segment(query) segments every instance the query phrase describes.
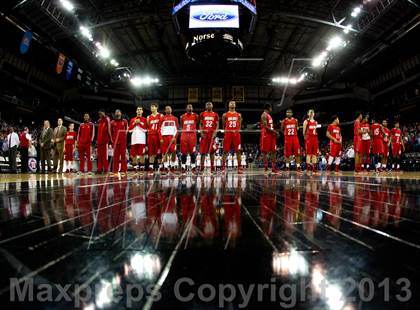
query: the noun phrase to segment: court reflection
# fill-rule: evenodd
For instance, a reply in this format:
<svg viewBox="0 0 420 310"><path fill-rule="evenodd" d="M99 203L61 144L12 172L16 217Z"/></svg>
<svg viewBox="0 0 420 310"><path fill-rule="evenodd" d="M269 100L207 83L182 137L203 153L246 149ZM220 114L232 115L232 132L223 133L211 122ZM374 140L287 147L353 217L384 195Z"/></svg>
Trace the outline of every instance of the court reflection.
<svg viewBox="0 0 420 310"><path fill-rule="evenodd" d="M289 234L298 226L307 236L313 238L319 223L339 229L343 219L359 224L354 227L360 230L364 225L375 228L398 227L405 218L404 213L409 200L404 193L401 182L396 182L391 185L383 179L369 185L363 183L345 181L341 178L329 177L313 178L276 178L258 177L251 181L247 176L230 175L225 178L218 176L190 177L173 177L156 181L140 178L104 179L100 178L72 177L61 179L47 178L27 182L5 183L1 184L0 214L1 220L5 223L12 221L32 223L36 222L38 226L55 225L61 233L69 232L94 238L101 238L120 228L128 229L137 237L147 234L150 239L156 243L161 241L174 242L181 235L183 227L188 224L188 243L196 239L209 240L216 238L227 238L231 246L241 234L243 212L242 203L245 198L247 206L252 209L257 205L259 209L257 219L264 233L271 236L276 225L282 227L284 233ZM2 238L15 232L3 233ZM410 197L415 205L417 197Z"/></svg>
<svg viewBox="0 0 420 310"><path fill-rule="evenodd" d="M0 283L0 293L6 285L7 276L26 276L18 273L22 266L29 266L27 274L34 270L45 270L43 276L53 282L93 283L98 289L85 308L111 308L120 297L104 293L139 282L144 291L152 289L167 267L168 286L185 274L204 283L210 278L222 279L227 283L255 282L276 283L304 280L308 289L315 297L316 303L305 304L306 308L350 309L355 307L346 294L345 277L352 276L359 282L370 270L367 264L386 256L376 254L384 248L398 246L406 251L419 248L416 231L420 220L418 186L417 181L406 180L325 176L309 178L297 175L241 175L232 174L225 176L167 176L163 178L131 177L112 178L77 176L59 178L48 175L20 182L0 184L0 246L19 260L18 267L6 264L7 275ZM141 307L146 299L142 299L136 306ZM401 274L405 265L400 262Z"/></svg>

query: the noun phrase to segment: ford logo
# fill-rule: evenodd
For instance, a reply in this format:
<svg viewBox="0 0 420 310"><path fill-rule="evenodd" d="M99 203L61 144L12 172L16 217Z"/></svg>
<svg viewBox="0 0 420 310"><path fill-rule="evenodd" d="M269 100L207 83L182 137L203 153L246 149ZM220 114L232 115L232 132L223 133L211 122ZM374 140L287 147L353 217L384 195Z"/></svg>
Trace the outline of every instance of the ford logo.
<svg viewBox="0 0 420 310"><path fill-rule="evenodd" d="M228 21L237 18L237 16L236 15L232 15L222 12L201 12L203 13L198 13L192 16L193 19L201 21Z"/></svg>

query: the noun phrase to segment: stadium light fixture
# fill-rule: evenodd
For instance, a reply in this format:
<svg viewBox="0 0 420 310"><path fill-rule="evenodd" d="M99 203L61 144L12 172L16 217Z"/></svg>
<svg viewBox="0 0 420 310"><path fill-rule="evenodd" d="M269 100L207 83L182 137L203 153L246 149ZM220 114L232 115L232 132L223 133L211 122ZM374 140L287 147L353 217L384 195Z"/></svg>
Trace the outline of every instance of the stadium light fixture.
<svg viewBox="0 0 420 310"><path fill-rule="evenodd" d="M71 12L73 12L75 7L74 6L69 0L60 0L60 2L63 8L68 11Z"/></svg>
<svg viewBox="0 0 420 310"><path fill-rule="evenodd" d="M327 49L327 51L329 51L337 49L345 46L345 41L339 36L334 36L334 37L330 39Z"/></svg>
<svg viewBox="0 0 420 310"><path fill-rule="evenodd" d="M91 41L93 41L93 37L91 31L85 26L80 26L80 32L82 35L84 37L90 40Z"/></svg>
<svg viewBox="0 0 420 310"><path fill-rule="evenodd" d="M111 59L110 61L111 65L115 66L116 67L120 66L119 65L119 64L115 59Z"/></svg>
<svg viewBox="0 0 420 310"><path fill-rule="evenodd" d="M352 30L353 30L352 26L353 28L352 24L348 24L344 30L342 31L346 34L347 34Z"/></svg>
<svg viewBox="0 0 420 310"><path fill-rule="evenodd" d="M324 50L321 54L313 58L312 62L312 66L314 67L318 67L322 66L325 62L326 59L328 55L329 54L325 51Z"/></svg>
<svg viewBox="0 0 420 310"><path fill-rule="evenodd" d="M110 51L107 47L103 46L102 45L100 42L96 42L95 45L96 46L98 50L98 54L96 54L102 58L106 59L110 57L111 52Z"/></svg>
<svg viewBox="0 0 420 310"><path fill-rule="evenodd" d="M286 77L278 77L272 78L272 82L278 84L288 84L295 85L302 81L303 81L304 77L302 74L299 78L293 77L290 78Z"/></svg>
<svg viewBox="0 0 420 310"><path fill-rule="evenodd" d="M151 78L150 76L140 77L142 76L134 76L134 77L130 79L131 84L135 87L148 86L152 86L150 85L155 84L159 83L159 79L155 78Z"/></svg>
<svg viewBox="0 0 420 310"><path fill-rule="evenodd" d="M355 18L356 17L360 14L362 10L361 6L357 6L359 7L355 7L352 12L351 15L351 16Z"/></svg>

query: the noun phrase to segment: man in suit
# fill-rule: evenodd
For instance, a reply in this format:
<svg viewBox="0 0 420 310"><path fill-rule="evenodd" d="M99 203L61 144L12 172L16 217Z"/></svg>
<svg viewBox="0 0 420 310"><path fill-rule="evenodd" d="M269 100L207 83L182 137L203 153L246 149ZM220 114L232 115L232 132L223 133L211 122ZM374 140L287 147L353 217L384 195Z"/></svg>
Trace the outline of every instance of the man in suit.
<svg viewBox="0 0 420 310"><path fill-rule="evenodd" d="M51 142L53 138L53 132L51 128L50 127L50 122L47 120L44 121L44 126L41 132L39 140L41 161L40 170L41 173L45 171L47 171L46 170L44 165L47 160L47 164L48 172L51 172L50 154L51 148Z"/></svg>
<svg viewBox="0 0 420 310"><path fill-rule="evenodd" d="M17 163L16 165L17 150L19 146L19 136L14 132L14 128L12 126L9 130L9 134L7 137L8 151L9 162L10 172L13 173L17 173Z"/></svg>
<svg viewBox="0 0 420 310"><path fill-rule="evenodd" d="M58 172L61 173L63 172L64 154L64 139L67 131L67 127L63 126L63 121L60 117L57 122L57 126L54 130L53 141L52 139L53 147L53 171L57 173L58 164L58 160L60 163L60 167Z"/></svg>

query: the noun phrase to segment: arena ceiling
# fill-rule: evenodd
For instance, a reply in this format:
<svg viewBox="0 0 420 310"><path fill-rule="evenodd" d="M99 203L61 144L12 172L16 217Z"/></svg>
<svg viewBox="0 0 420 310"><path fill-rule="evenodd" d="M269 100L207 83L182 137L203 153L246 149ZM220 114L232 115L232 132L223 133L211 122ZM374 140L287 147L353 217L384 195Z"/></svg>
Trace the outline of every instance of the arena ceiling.
<svg viewBox="0 0 420 310"><path fill-rule="evenodd" d="M176 32L171 15L173 2L162 0L73 0L76 8L74 15L61 11L56 0L24 0L22 1L2 1L1 8L3 15L25 28L33 30L42 42L68 52L81 62L87 60L101 72L107 72L92 54L87 45L80 36L79 29L80 22L89 27L95 39L105 43L120 66L126 66L137 72L146 72L157 76L167 84L207 84L213 81L232 80L248 83L265 83L274 76L287 72L293 58L312 58L323 49L333 34L342 32L346 22L339 23L344 18L348 19L352 9L363 1L349 0L257 0L258 18L253 32L244 37L244 58L261 58L261 61L237 62L219 66L197 64L187 58L185 51L185 39ZM411 0L367 0L369 9L353 27L358 31L351 34L351 43L329 63L328 69L321 73L325 81L337 79L344 72L348 64L368 53L381 44L387 36L396 32L419 13L419 8L416 2ZM297 64L296 70L305 64Z"/></svg>

